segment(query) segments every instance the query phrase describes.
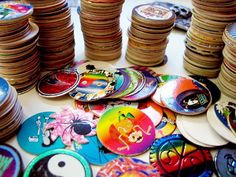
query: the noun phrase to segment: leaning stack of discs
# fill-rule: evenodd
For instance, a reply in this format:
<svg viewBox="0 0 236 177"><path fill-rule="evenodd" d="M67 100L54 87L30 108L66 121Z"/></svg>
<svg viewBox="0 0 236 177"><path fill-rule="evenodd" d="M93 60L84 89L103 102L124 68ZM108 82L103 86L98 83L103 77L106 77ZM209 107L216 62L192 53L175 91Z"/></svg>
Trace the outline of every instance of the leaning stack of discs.
<svg viewBox="0 0 236 177"><path fill-rule="evenodd" d="M21 122L23 118L23 113L22 108L18 100L17 93L14 87L11 86L6 80L1 77L0 78L0 126L0 142L2 142L12 137L18 129L21 124Z"/></svg>
<svg viewBox="0 0 236 177"><path fill-rule="evenodd" d="M172 11L163 7L153 4L144 4L135 7L132 12L132 22L131 26L128 31L128 35L129 39L128 44L126 55L126 59L132 63L137 65L148 66L153 66L161 64L164 60L166 56L165 57L165 52L168 42L167 38L171 31L173 27L175 20L175 13Z"/></svg>
<svg viewBox="0 0 236 177"><path fill-rule="evenodd" d="M39 64L37 45L39 28L35 23L29 22L28 17L32 14L33 10L32 6L29 4L25 4L18 2L5 1L0 3L0 7L1 11L0 18L0 77L6 78L10 84L16 88L18 92L23 92L30 89L34 87L39 77L40 63Z"/></svg>
<svg viewBox="0 0 236 177"><path fill-rule="evenodd" d="M124 0L81 0L81 6L78 12L80 16L81 26L84 38L85 46L85 54L88 59L97 60L112 60L117 59L121 56L122 38L122 32L120 28L120 24L119 20L122 7Z"/></svg>
<svg viewBox="0 0 236 177"><path fill-rule="evenodd" d="M223 50L223 55L224 57L223 62L221 66L221 70L218 77L218 83L221 90L223 92L233 98L236 98L236 32L235 34L236 28L236 23L232 23L228 25L227 25L223 35L223 39L225 43L225 46Z"/></svg>
<svg viewBox="0 0 236 177"><path fill-rule="evenodd" d="M224 46L224 43L222 39L222 35L227 24L236 20L236 4L235 0L210 0L202 1L194 0L192 1L194 8L192 11L192 21L191 26L187 33L186 41L185 42L186 48L184 56L184 68L190 72L196 74L208 77L217 77L220 70L220 66L222 62L222 50Z"/></svg>
<svg viewBox="0 0 236 177"><path fill-rule="evenodd" d="M66 0L46 0L42 1L30 0L23 0L32 4L34 8L34 12L31 20L39 26L40 31L40 35L38 43L40 60L44 69L50 70L59 69L73 63L75 53L74 50L74 29L73 24L71 21L71 14L70 9Z"/></svg>

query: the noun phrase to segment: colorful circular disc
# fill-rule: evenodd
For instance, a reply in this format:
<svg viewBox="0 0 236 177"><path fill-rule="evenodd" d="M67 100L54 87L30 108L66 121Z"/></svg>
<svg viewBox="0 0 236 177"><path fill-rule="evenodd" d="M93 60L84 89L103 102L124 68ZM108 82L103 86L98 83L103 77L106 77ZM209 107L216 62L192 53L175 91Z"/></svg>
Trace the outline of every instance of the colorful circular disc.
<svg viewBox="0 0 236 177"><path fill-rule="evenodd" d="M89 108L96 116L101 117L104 112L114 107L119 106L130 106L136 108L138 107L138 102L134 102L119 100L110 101L103 100L101 101L96 102L92 103L89 103L88 106Z"/></svg>
<svg viewBox="0 0 236 177"><path fill-rule="evenodd" d="M114 98L118 95L119 95L125 91L129 86L131 82L131 78L129 77L128 73L122 70L123 69L118 69L118 71L119 72L115 73L116 83L114 91L111 95L108 96L108 98L113 98L114 96ZM123 80L123 82L119 89L118 88L117 83L118 83L122 82L120 81ZM117 78L119 79L117 79L116 75L117 77L119 73L120 76Z"/></svg>
<svg viewBox="0 0 236 177"><path fill-rule="evenodd" d="M166 106L167 107L173 111L181 114L190 115L194 115L202 113L206 111L211 104L211 94L209 90L197 81L195 80L184 78L180 78L175 80L170 81L163 86L161 88L161 100Z"/></svg>
<svg viewBox="0 0 236 177"><path fill-rule="evenodd" d="M158 139L166 136L171 134L175 131L176 127L176 117L174 113L170 110L165 108L163 108L163 114L161 122L155 127L156 135L156 139Z"/></svg>
<svg viewBox="0 0 236 177"><path fill-rule="evenodd" d="M218 101L220 99L221 93L219 89L212 81L207 78L203 76L193 75L191 75L189 76L198 81L208 88L211 93L212 97L212 103L214 103Z"/></svg>
<svg viewBox="0 0 236 177"><path fill-rule="evenodd" d="M10 93L10 89L9 84L5 79L0 77L0 107L2 105Z"/></svg>
<svg viewBox="0 0 236 177"><path fill-rule="evenodd" d="M136 155L142 153L147 150L155 139L155 131L153 123L149 117L144 113L138 109L132 107L126 106L120 106L108 110L101 116L97 125L97 135L102 144L108 149L113 152L122 155Z"/></svg>
<svg viewBox="0 0 236 177"><path fill-rule="evenodd" d="M113 95L112 98L120 98L132 93L132 92L136 91L135 90L138 86L140 78L144 77L139 75L141 74L140 73L133 69L129 68L126 68L122 69L122 70L127 73L129 78L130 78L130 83L128 87L127 87L125 91L124 89L121 93Z"/></svg>
<svg viewBox="0 0 236 177"><path fill-rule="evenodd" d="M89 143L83 144L78 144L74 142L74 147L76 152L80 154L90 163L96 165L103 165L112 160L120 156L116 154L115 154L110 151L104 146L101 143L97 137L98 136L96 136L87 137Z"/></svg>
<svg viewBox="0 0 236 177"><path fill-rule="evenodd" d="M211 155L209 151L201 148L190 143L184 139L182 135L178 134L172 134L174 135L167 136L155 141L152 146L150 150L150 161L153 166L158 170L161 176L176 177L189 177L193 176L210 177L213 173L213 163Z"/></svg>
<svg viewBox="0 0 236 177"><path fill-rule="evenodd" d="M24 173L24 177L40 176L41 177L57 176L70 177L77 177L79 173L79 177L92 177L92 173L89 164L82 156L75 152L70 150L60 149L55 149L41 154L32 160L27 167Z"/></svg>
<svg viewBox="0 0 236 177"><path fill-rule="evenodd" d="M21 126L21 127L17 135L17 140L21 148L28 152L32 154L40 154L43 152L54 149L60 148L64 148L65 146L62 142L60 138L59 138L54 141L53 142L50 138L51 131L46 129L47 124L54 120L54 119L50 118L50 115L54 112L43 112L34 115L25 120Z"/></svg>
<svg viewBox="0 0 236 177"><path fill-rule="evenodd" d="M160 176L157 170L155 169L149 164L143 161L136 158L118 158L109 162L103 167L100 169L96 176L97 177L141 177L160 177Z"/></svg>
<svg viewBox="0 0 236 177"><path fill-rule="evenodd" d="M235 103L229 102L217 102L208 109L207 114L207 119L213 129L221 136L227 140L231 142L236 144L236 140L235 136L228 125L227 121L227 117L230 116L235 116Z"/></svg>
<svg viewBox="0 0 236 177"><path fill-rule="evenodd" d="M22 175L22 161L20 156L16 149L8 145L1 144L0 147L0 152L1 170L1 177L18 177Z"/></svg>
<svg viewBox="0 0 236 177"><path fill-rule="evenodd" d="M145 80L144 86L142 88L139 92L126 96L121 99L125 100L129 100L132 101L144 99L148 97L154 93L157 87L158 83L157 84L157 79L150 74L149 71L142 70L140 71L146 79Z"/></svg>
<svg viewBox="0 0 236 177"><path fill-rule="evenodd" d="M236 165L235 167L236 161L236 151L235 146L232 145L230 148L230 146L219 150L216 155L214 161L215 161L215 165L218 177L235 177L236 175Z"/></svg>
<svg viewBox="0 0 236 177"><path fill-rule="evenodd" d="M154 126L156 126L161 123L163 115L163 111L162 108L151 100L149 99L147 99L139 103L138 108L139 109L147 115L148 115L153 122Z"/></svg>
<svg viewBox="0 0 236 177"><path fill-rule="evenodd" d="M52 72L51 72L42 77L39 81L37 85L37 91L38 91L40 96L47 97L56 97L64 95L68 93L74 89L77 85L79 81L79 74L76 72L64 70L58 70L60 71Z"/></svg>
<svg viewBox="0 0 236 177"><path fill-rule="evenodd" d="M158 84L157 88L154 94L152 95L152 99L155 103L159 104L159 105L164 107L165 106L161 101L161 87L169 81L174 80L180 78L181 78L181 76L175 75L161 75L156 77Z"/></svg>
<svg viewBox="0 0 236 177"><path fill-rule="evenodd" d="M32 14L33 12L33 7L29 4L25 4L17 2L5 1L1 2L0 3L0 23L5 22L7 22L13 20L17 20L22 18L26 18Z"/></svg>
<svg viewBox="0 0 236 177"><path fill-rule="evenodd" d="M104 70L94 70L80 74L80 80L77 86L74 90L69 93L71 97L77 100L85 102L93 101L101 99L110 94L114 91L115 81L114 74Z"/></svg>

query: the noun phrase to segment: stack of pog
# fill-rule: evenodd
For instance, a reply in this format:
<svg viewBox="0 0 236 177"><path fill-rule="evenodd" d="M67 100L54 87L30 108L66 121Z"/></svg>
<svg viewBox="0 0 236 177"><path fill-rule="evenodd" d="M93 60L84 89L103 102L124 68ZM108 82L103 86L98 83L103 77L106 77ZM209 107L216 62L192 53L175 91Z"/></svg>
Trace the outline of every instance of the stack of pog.
<svg viewBox="0 0 236 177"><path fill-rule="evenodd" d="M212 0L202 1L194 0L192 1L194 8L192 11L192 21L191 26L187 33L186 41L185 42L186 48L184 56L184 68L190 72L194 74L199 74L203 76L212 77L217 77L220 70L220 66L222 62L222 50L224 46L224 43L222 39L222 35L227 24L236 20L236 4L234 0Z"/></svg>
<svg viewBox="0 0 236 177"><path fill-rule="evenodd" d="M236 23L232 23L228 25L227 26L223 35L223 41L225 42L225 46L223 50L223 55L224 57L223 62L221 66L221 70L218 77L218 83L221 90L223 92L233 98L236 98L236 37L235 33L236 27Z"/></svg>
<svg viewBox="0 0 236 177"><path fill-rule="evenodd" d="M137 65L146 66L151 66L160 65L165 59L165 53L166 47L168 43L168 39L167 38L171 31L174 25L175 19L175 13L168 9L158 5L154 4L144 4L135 7L132 12L132 22L131 26L128 31L128 35L129 39L128 44L126 55L126 58L128 61Z"/></svg>
<svg viewBox="0 0 236 177"><path fill-rule="evenodd" d="M10 84L16 88L18 92L23 92L28 90L34 87L39 77L40 65L38 55L37 45L39 28L35 23L29 22L28 18L32 14L33 10L32 6L29 4L24 4L19 2L5 1L0 3L0 76L6 78Z"/></svg>
<svg viewBox="0 0 236 177"><path fill-rule="evenodd" d="M14 87L11 86L4 78L0 77L0 125L0 142L2 142L12 137L18 129L21 124L21 122L23 118L23 113L22 108L18 100L17 93Z"/></svg>
<svg viewBox="0 0 236 177"><path fill-rule="evenodd" d="M81 9L77 9L80 16L81 26L84 38L85 46L85 54L87 58L94 60L112 60L117 59L121 56L122 40L122 32L120 28L120 15L124 1L125 0L81 0Z"/></svg>
<svg viewBox="0 0 236 177"><path fill-rule="evenodd" d="M34 8L34 10L31 21L32 21L38 25L40 30L40 37L38 43L40 60L44 68L45 69L50 70L59 69L73 63L75 53L74 50L74 29L73 24L71 21L71 14L70 9L66 0L46 0L42 1L30 0L23 0L32 4Z"/></svg>

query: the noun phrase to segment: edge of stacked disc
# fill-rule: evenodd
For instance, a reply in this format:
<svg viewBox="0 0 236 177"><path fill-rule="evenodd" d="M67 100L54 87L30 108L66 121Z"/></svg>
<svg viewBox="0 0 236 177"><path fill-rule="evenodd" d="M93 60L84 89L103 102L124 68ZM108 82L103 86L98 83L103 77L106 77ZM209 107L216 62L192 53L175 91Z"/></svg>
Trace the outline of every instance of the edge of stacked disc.
<svg viewBox="0 0 236 177"><path fill-rule="evenodd" d="M24 0L27 2L32 4L34 8L34 12L32 16L31 21L35 23L39 26L39 37L38 44L40 61L44 69L49 70L54 70L63 68L68 65L72 64L74 59L75 54L74 47L75 44L74 39L74 29L73 24L71 21L71 14L70 9L66 0L53 0L46 1Z"/></svg>
<svg viewBox="0 0 236 177"><path fill-rule="evenodd" d="M221 70L218 77L218 83L221 91L227 95L233 98L236 98L236 32L235 34L236 27L236 23L232 23L227 25L223 34L223 39L225 43L225 46L223 50L223 55L224 57L223 62L221 66Z"/></svg>
<svg viewBox="0 0 236 177"><path fill-rule="evenodd" d="M185 45L186 47L184 55L184 68L191 73L196 74L203 76L210 77L217 77L220 71L220 66L223 59L222 55L222 51L224 47L224 43L222 39L222 35L226 25L231 22L236 21L236 5L235 1L231 0L226 2L221 0L201 1L193 0L192 2L194 7L192 11L192 19L191 26L188 31L186 36Z"/></svg>
<svg viewBox="0 0 236 177"><path fill-rule="evenodd" d="M144 66L154 66L162 64L166 58L165 53L166 48L168 43L168 39L167 38L171 31L174 25L175 19L175 13L168 9L158 5L154 4L143 4L135 7L132 11L132 19L130 28L128 30L128 37L129 37L127 50L126 53L126 60L134 64Z"/></svg>
<svg viewBox="0 0 236 177"><path fill-rule="evenodd" d="M16 90L20 93L27 91L34 87L36 83L39 78L40 68L40 64L38 56L37 44L38 38L39 29L37 25L33 23L28 20L33 11L33 7L29 4L26 4L18 2L5 1L0 3L0 6L2 10L4 15L1 16L0 23L0 76L8 80L9 83L16 88Z"/></svg>
<svg viewBox="0 0 236 177"><path fill-rule="evenodd" d="M80 9L78 11L80 18L82 33L83 31L85 50L85 54L86 58L93 60L105 60L103 61L114 60L120 58L121 54L122 42L122 32L120 26L120 15L124 1L124 0L111 1L105 0L98 0L100 1L92 0L82 0Z"/></svg>
<svg viewBox="0 0 236 177"><path fill-rule="evenodd" d="M3 142L8 139L15 135L16 132L21 124L23 117L23 112L22 108L18 99L17 93L14 87L11 86L4 78L0 77L0 93L1 91L0 100L0 142Z"/></svg>

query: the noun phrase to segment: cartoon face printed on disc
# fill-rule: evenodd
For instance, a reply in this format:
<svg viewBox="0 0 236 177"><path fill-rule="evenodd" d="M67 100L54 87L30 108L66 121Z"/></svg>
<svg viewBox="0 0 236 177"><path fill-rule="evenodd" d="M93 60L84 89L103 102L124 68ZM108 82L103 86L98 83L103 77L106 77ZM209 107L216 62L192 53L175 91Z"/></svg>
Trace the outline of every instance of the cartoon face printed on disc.
<svg viewBox="0 0 236 177"><path fill-rule="evenodd" d="M206 111L211 104L211 94L209 90L197 81L195 80L184 78L180 78L175 80L170 81L163 86L162 85L161 92L161 100L166 106L168 108L175 112L182 114L189 115L194 115L202 113Z"/></svg>
<svg viewBox="0 0 236 177"><path fill-rule="evenodd" d="M156 135L156 139L159 139L166 136L171 134L175 131L176 127L176 117L175 113L170 110L166 108L163 108L163 112L161 122L155 127Z"/></svg>
<svg viewBox="0 0 236 177"><path fill-rule="evenodd" d="M59 70L61 71L51 72L47 74L41 78L37 85L37 91L39 92L40 96L47 97L56 97L64 95L68 93L76 87L79 81L79 76L77 72L70 71L64 70Z"/></svg>
<svg viewBox="0 0 236 177"><path fill-rule="evenodd" d="M184 139L182 135L178 134L174 134L162 138L154 142L150 150L150 162L159 172L161 176L176 177L188 177L193 176L210 177L213 172L214 166L211 155L209 151L201 148L190 143Z"/></svg>
<svg viewBox="0 0 236 177"><path fill-rule="evenodd" d="M235 147L232 146L231 148L230 146L219 150L216 155L214 161L215 159L215 165L217 173L219 177L235 177L236 175L236 151Z"/></svg>
<svg viewBox="0 0 236 177"><path fill-rule="evenodd" d="M54 112L43 112L34 115L25 120L22 125L17 135L17 140L21 148L28 152L32 154L39 154L46 151L58 148L62 148L65 147L60 138L57 139L53 141L51 138L51 134L52 130L50 129L47 130L46 127L53 119L49 116Z"/></svg>
<svg viewBox="0 0 236 177"><path fill-rule="evenodd" d="M12 147L8 145L1 144L0 147L0 155L1 169L0 173L1 177L18 177L21 175L22 171L22 163L21 158L17 150Z"/></svg>
<svg viewBox="0 0 236 177"><path fill-rule="evenodd" d="M114 74L104 70L94 70L80 74L80 80L77 86L74 90L69 93L71 97L77 100L85 102L94 101L103 98L108 95L112 93L114 91L115 81Z"/></svg>
<svg viewBox="0 0 236 177"><path fill-rule="evenodd" d="M160 177L160 176L157 170L153 167L147 163L141 160L134 158L118 158L116 159L111 161L101 168L97 174L96 177L120 177Z"/></svg>
<svg viewBox="0 0 236 177"><path fill-rule="evenodd" d="M97 135L102 144L108 149L115 153L122 155L134 155L142 153L147 150L155 139L155 132L153 123L149 117L144 113L138 109L132 107L126 106L120 106L108 110L101 116L97 125Z"/></svg>
<svg viewBox="0 0 236 177"><path fill-rule="evenodd" d="M40 155L32 160L26 169L23 177L33 177L31 176L40 177L77 177L79 173L79 177L92 177L92 174L91 169L88 163L82 156L77 153L73 151L62 149L55 149L57 150L48 151Z"/></svg>
<svg viewBox="0 0 236 177"><path fill-rule="evenodd" d="M118 157L119 155L113 153L109 150L103 145L101 143L97 137L98 136L92 136L87 138L89 142L90 143L83 144L79 144L74 142L74 147L76 152L80 154L90 163L96 165L103 165L112 160Z"/></svg>
<svg viewBox="0 0 236 177"><path fill-rule="evenodd" d="M8 96L10 92L10 88L8 82L4 79L0 77L0 106L1 106Z"/></svg>
<svg viewBox="0 0 236 177"><path fill-rule="evenodd" d="M1 2L0 3L0 24L1 22L10 21L16 19L26 18L30 15L31 15L33 11L33 7L29 4L25 4L17 2L5 1Z"/></svg>

